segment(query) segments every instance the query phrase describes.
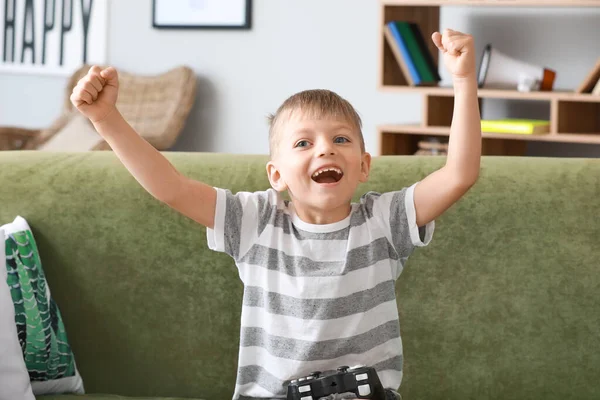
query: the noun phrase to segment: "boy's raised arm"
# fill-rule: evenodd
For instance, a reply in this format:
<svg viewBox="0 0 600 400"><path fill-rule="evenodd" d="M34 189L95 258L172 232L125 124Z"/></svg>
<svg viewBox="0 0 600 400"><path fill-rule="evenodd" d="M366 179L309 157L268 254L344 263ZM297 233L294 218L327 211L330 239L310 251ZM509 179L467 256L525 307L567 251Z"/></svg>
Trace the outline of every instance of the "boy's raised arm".
<svg viewBox="0 0 600 400"><path fill-rule="evenodd" d="M453 76L454 94L454 105L446 163L443 167L429 175L416 185L414 195L417 225L422 226L435 219L462 197L477 180L479 175L481 152L481 125L478 99L473 37L447 28L441 36L437 31L432 35L432 39L438 48L442 51L446 66Z"/></svg>
<svg viewBox="0 0 600 400"><path fill-rule="evenodd" d="M180 174L168 160L156 149L145 140L129 125L116 108L118 93L118 73L113 67L102 70L95 65L78 83L74 89L70 99L74 106L91 121L98 132L108 143L116 155L133 176L151 195L192 219L208 227L213 229L216 200L216 192L214 188L201 182L192 180Z"/></svg>

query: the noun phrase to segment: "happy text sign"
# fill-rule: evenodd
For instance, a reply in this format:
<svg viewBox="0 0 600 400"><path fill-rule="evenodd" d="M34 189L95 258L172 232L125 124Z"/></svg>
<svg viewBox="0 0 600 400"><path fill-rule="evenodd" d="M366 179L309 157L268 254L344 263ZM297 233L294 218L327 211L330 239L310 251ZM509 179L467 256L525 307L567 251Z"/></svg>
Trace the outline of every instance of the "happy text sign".
<svg viewBox="0 0 600 400"><path fill-rule="evenodd" d="M102 64L106 62L107 24L107 0L0 0L0 71L52 73L68 75L84 63Z"/></svg>

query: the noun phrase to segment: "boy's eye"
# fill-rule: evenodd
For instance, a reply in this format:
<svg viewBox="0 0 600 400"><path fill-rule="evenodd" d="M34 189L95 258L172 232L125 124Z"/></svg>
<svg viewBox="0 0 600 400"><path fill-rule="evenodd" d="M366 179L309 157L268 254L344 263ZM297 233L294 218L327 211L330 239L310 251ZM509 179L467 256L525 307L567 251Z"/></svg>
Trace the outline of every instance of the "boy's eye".
<svg viewBox="0 0 600 400"><path fill-rule="evenodd" d="M297 142L295 146L296 147L306 147L308 145L308 141L306 140L302 140L298 142Z"/></svg>
<svg viewBox="0 0 600 400"><path fill-rule="evenodd" d="M336 137L334 141L334 142L339 143L349 142L349 140L345 137L339 136L341 137ZM341 142L340 140L341 138Z"/></svg>

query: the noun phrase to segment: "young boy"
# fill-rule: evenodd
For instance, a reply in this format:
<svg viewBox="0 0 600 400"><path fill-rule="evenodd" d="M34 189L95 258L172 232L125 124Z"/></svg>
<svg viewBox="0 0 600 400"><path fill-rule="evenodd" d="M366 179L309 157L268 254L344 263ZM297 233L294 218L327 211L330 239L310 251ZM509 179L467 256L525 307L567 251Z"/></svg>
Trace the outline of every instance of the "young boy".
<svg viewBox="0 0 600 400"><path fill-rule="evenodd" d="M350 203L358 184L368 180L372 157L365 151L359 115L347 101L327 90L312 90L299 93L286 100L270 120L270 144L271 158L266 167L271 189L257 193L241 192L237 194L183 177L165 158L134 131L116 109L118 86L117 72L112 68L93 67L74 89L70 100L92 123L133 176L152 196L206 227L208 244L211 249L228 253L235 261L244 286L238 371L233 399L285 398L288 381L318 371L332 370L339 366L367 365L376 369L388 397L395 399L402 379L402 348L395 294L395 283L408 257L417 246L426 246L432 238L435 219L465 194L478 178L481 150L481 139L473 40L471 36L446 29L443 34L435 32L431 38L444 55L446 66L453 75L455 102L447 160L445 165L419 182L401 190L382 194L370 192L363 195L358 203ZM288 191L291 201L284 201L279 194ZM349 398L341 395L330 398Z"/></svg>

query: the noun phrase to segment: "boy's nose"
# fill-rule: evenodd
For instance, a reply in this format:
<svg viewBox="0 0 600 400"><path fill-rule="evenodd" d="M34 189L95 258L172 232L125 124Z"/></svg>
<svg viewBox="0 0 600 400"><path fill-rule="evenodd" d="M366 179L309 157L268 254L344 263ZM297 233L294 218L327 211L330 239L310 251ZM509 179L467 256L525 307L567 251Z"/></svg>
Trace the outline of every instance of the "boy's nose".
<svg viewBox="0 0 600 400"><path fill-rule="evenodd" d="M332 143L326 142L322 142L321 144L320 142L320 146L318 149L319 156L335 155L335 149Z"/></svg>

